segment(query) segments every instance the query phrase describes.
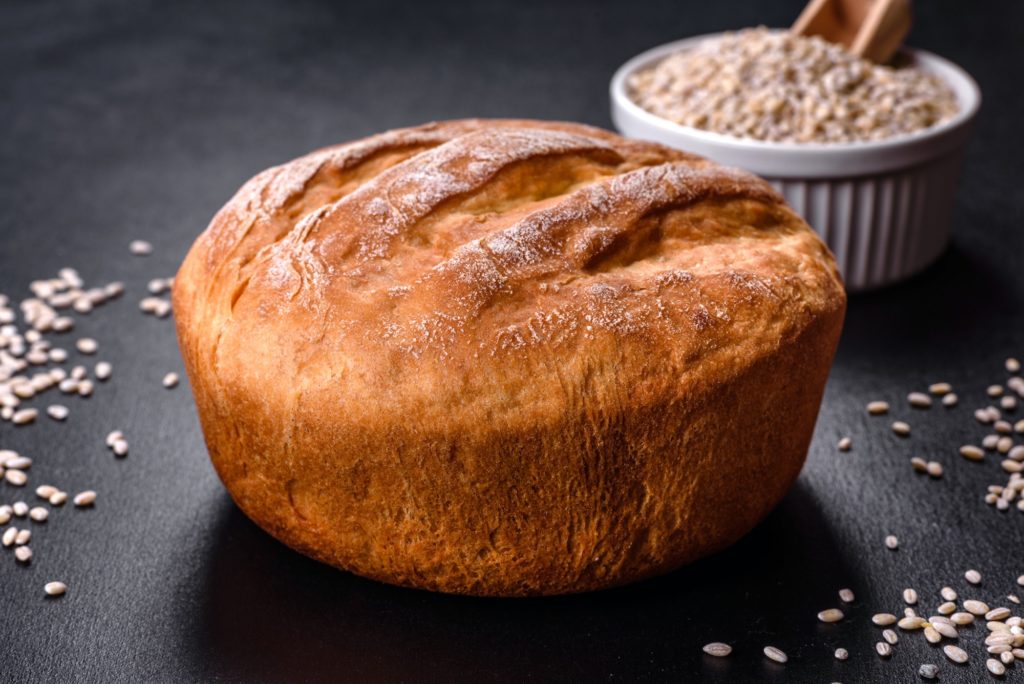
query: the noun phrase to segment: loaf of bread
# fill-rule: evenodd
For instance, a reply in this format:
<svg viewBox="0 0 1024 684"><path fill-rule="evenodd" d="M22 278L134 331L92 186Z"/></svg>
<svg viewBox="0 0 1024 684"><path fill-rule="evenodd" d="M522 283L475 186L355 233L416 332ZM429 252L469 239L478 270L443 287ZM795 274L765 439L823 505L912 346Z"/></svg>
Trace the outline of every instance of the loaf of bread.
<svg viewBox="0 0 1024 684"><path fill-rule="evenodd" d="M300 552L360 575L396 584L462 594L514 596L577 592L615 586L671 570L736 542L775 506L795 480L804 460L842 322L846 299L831 254L765 181L688 154L576 124L507 120L465 120L404 129L325 149L263 172L245 184L196 241L175 279L173 297L178 333L212 463L237 505L268 533Z"/></svg>

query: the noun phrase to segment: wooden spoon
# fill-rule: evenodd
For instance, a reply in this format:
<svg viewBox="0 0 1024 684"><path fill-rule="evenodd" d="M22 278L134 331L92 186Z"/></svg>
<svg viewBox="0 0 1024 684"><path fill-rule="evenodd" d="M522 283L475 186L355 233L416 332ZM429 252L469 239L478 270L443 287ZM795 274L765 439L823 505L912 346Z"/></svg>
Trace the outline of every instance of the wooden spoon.
<svg viewBox="0 0 1024 684"><path fill-rule="evenodd" d="M790 30L797 34L821 37L832 42L842 44L854 54L878 63L886 63L892 58L910 29L912 21L910 0L810 0Z"/></svg>

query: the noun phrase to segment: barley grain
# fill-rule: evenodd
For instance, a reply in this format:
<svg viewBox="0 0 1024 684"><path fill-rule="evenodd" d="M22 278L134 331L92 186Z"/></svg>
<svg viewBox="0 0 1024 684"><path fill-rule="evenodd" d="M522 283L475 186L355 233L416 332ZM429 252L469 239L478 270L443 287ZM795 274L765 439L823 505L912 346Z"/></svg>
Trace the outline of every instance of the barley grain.
<svg viewBox="0 0 1024 684"><path fill-rule="evenodd" d="M888 644L894 645L898 642L898 638L897 633L890 629L885 629L882 633L883 638Z"/></svg>
<svg viewBox="0 0 1024 684"><path fill-rule="evenodd" d="M28 514L29 506L23 501L18 501L13 504L12 509L15 516L20 517L24 517Z"/></svg>
<svg viewBox="0 0 1024 684"><path fill-rule="evenodd" d="M977 461L983 460L984 456L983 450L976 446L972 445L965 445L960 447L959 451L962 456L970 460Z"/></svg>
<svg viewBox="0 0 1024 684"><path fill-rule="evenodd" d="M68 316L60 316L55 318L52 324L52 329L56 332L62 333L70 331L74 326L74 319Z"/></svg>
<svg viewBox="0 0 1024 684"><path fill-rule="evenodd" d="M98 349L98 343L93 338L82 338L76 341L76 347L80 353L87 355L95 354Z"/></svg>
<svg viewBox="0 0 1024 684"><path fill-rule="evenodd" d="M76 495L73 499L74 505L78 507L85 507L93 505L97 497L96 491L90 490L86 490Z"/></svg>
<svg viewBox="0 0 1024 684"><path fill-rule="evenodd" d="M163 386L168 389L174 388L178 385L179 379L178 375L172 372L168 372L164 377L162 381Z"/></svg>
<svg viewBox="0 0 1024 684"><path fill-rule="evenodd" d="M55 404L48 406L47 413L52 420L63 421L69 416L69 409L62 405Z"/></svg>
<svg viewBox="0 0 1024 684"><path fill-rule="evenodd" d="M832 623L837 622L843 619L844 615L842 611L836 608L830 608L817 613L818 620L824 623Z"/></svg>
<svg viewBox="0 0 1024 684"><path fill-rule="evenodd" d="M952 391L952 387L949 383L943 382L937 382L939 383L934 383L929 386L929 392L937 396L943 396L947 395Z"/></svg>
<svg viewBox="0 0 1024 684"><path fill-rule="evenodd" d="M44 591L49 596L60 596L66 593L67 587L63 582L56 581L52 581L44 584Z"/></svg>
<svg viewBox="0 0 1024 684"><path fill-rule="evenodd" d="M49 511L42 507L35 507L30 510L29 516L32 520L36 522L44 522L48 519L49 515Z"/></svg>
<svg viewBox="0 0 1024 684"><path fill-rule="evenodd" d="M913 469L918 472L927 472L927 462L922 458L916 456L911 458L911 464Z"/></svg>
<svg viewBox="0 0 1024 684"><path fill-rule="evenodd" d="M947 601L956 601L958 596L956 591L950 587L944 586L940 591L940 595Z"/></svg>
<svg viewBox="0 0 1024 684"><path fill-rule="evenodd" d="M839 647L835 650L834 655L835 659L842 661L848 660L849 654L847 649Z"/></svg>
<svg viewBox="0 0 1024 684"><path fill-rule="evenodd" d="M51 485L44 484L37 487L35 492L38 497L43 499L47 499L58 491L60 491L57 488Z"/></svg>
<svg viewBox="0 0 1024 684"><path fill-rule="evenodd" d="M876 651L880 657L887 658L891 656L892 650L891 645L883 641L881 642L877 642L875 646Z"/></svg>
<svg viewBox="0 0 1024 684"><path fill-rule="evenodd" d="M967 581L972 584L976 585L980 583L982 578L980 572L974 569L970 569L965 572L964 576Z"/></svg>
<svg viewBox="0 0 1024 684"><path fill-rule="evenodd" d="M112 373L112 366L109 362L101 361L96 364L94 371L94 375L97 380L104 381L108 380Z"/></svg>
<svg viewBox="0 0 1024 684"><path fill-rule="evenodd" d="M139 301L139 308L142 312L151 314L156 312L159 304L162 300L157 297L146 297Z"/></svg>
<svg viewBox="0 0 1024 684"><path fill-rule="evenodd" d="M161 294L167 290L169 286L167 279L159 278L153 278L147 284L147 291L155 295Z"/></svg>
<svg viewBox="0 0 1024 684"><path fill-rule="evenodd" d="M34 408L27 408L25 409L21 409L13 413L11 420L12 423L16 425L26 425L34 422L38 415L38 410Z"/></svg>
<svg viewBox="0 0 1024 684"><path fill-rule="evenodd" d="M887 548L891 550L895 550L898 548L899 544L898 538L894 535L887 535L884 541Z"/></svg>
<svg viewBox="0 0 1024 684"><path fill-rule="evenodd" d="M963 602L963 606L966 611L974 615L979 616L985 615L990 609L988 605L982 601L978 600L968 599Z"/></svg>
<svg viewBox="0 0 1024 684"><path fill-rule="evenodd" d="M877 626L887 626L897 623L897 618L895 615L887 613L879 613L872 616L872 622Z"/></svg>
<svg viewBox="0 0 1024 684"><path fill-rule="evenodd" d="M968 662L968 655L966 651L954 645L950 644L943 647L943 651L945 654L951 661L962 664Z"/></svg>
<svg viewBox="0 0 1024 684"><path fill-rule="evenodd" d="M903 591L902 596L905 603L909 605L913 605L917 603L918 599L918 595L916 591L912 588L908 588Z"/></svg>
<svg viewBox="0 0 1024 684"><path fill-rule="evenodd" d="M5 478L8 483L14 486L24 486L27 481L27 476L23 471L15 469L8 469L4 475Z"/></svg>
<svg viewBox="0 0 1024 684"><path fill-rule="evenodd" d="M899 620L897 624L903 630L908 631L920 629L926 624L926 620L925 620L919 616L913 616L911 617L905 617Z"/></svg>
<svg viewBox="0 0 1024 684"><path fill-rule="evenodd" d="M927 469L928 473L931 477L936 478L943 476L943 466L939 463L935 461L930 461L927 465Z"/></svg>
<svg viewBox="0 0 1024 684"><path fill-rule="evenodd" d="M958 638L958 632L954 625L943 622L932 622L931 625L934 630L942 636L952 639Z"/></svg>
<svg viewBox="0 0 1024 684"><path fill-rule="evenodd" d="M855 600L855 596L853 591L848 588L840 589L838 593L841 600L845 603L851 603Z"/></svg>
<svg viewBox="0 0 1024 684"><path fill-rule="evenodd" d="M950 601L951 602L945 602L938 606L937 610L940 615L950 615L956 611L956 604Z"/></svg>
<svg viewBox="0 0 1024 684"><path fill-rule="evenodd" d="M924 627L923 633L926 640L927 641L932 644L936 644L940 642L942 638L941 634L931 625L928 625Z"/></svg>
<svg viewBox="0 0 1024 684"><path fill-rule="evenodd" d="M909 424L903 421L894 421L891 426L892 431L899 436L905 437L910 435L911 429Z"/></svg>
<svg viewBox="0 0 1024 684"><path fill-rule="evenodd" d="M1002 621L1011 616L1011 611L1005 607L998 607L992 609L985 614L986 621Z"/></svg>
<svg viewBox="0 0 1024 684"><path fill-rule="evenodd" d="M918 408L930 408L932 405L932 399L927 394L920 392L912 392L908 394L907 399L908 403L913 407Z"/></svg>
<svg viewBox="0 0 1024 684"><path fill-rule="evenodd" d="M27 546L20 546L15 549L14 554L17 560L22 563L29 563L33 555L31 548Z"/></svg>
<svg viewBox="0 0 1024 684"><path fill-rule="evenodd" d="M872 415L881 415L887 413L889 410L889 404L884 401L873 401L867 404L867 412Z"/></svg>
<svg viewBox="0 0 1024 684"><path fill-rule="evenodd" d="M712 642L705 645L703 648L704 653L716 657L725 657L731 654L733 648L727 644L719 642Z"/></svg>
<svg viewBox="0 0 1024 684"><path fill-rule="evenodd" d="M48 500L51 505L56 506L60 506L64 504L67 498L67 493L62 491L58 491L51 496Z"/></svg>
<svg viewBox="0 0 1024 684"><path fill-rule="evenodd" d="M129 245L129 250L132 255L139 256L147 256L151 254L153 250L152 244L146 241L137 239L130 242Z"/></svg>
<svg viewBox="0 0 1024 684"><path fill-rule="evenodd" d="M918 672L921 677L925 679L936 679L938 672L938 666L928 663L920 665Z"/></svg>
<svg viewBox="0 0 1024 684"><path fill-rule="evenodd" d="M954 393L950 393L942 397L942 402L945 407L950 408L956 406L958 402L958 396Z"/></svg>
<svg viewBox="0 0 1024 684"><path fill-rule="evenodd" d="M786 663L788 660L788 656L781 650L773 646L766 646L763 650L765 656L774 661L780 663Z"/></svg>
<svg viewBox="0 0 1024 684"><path fill-rule="evenodd" d="M850 450L852 446L852 442L851 438L847 437L842 437L839 441L837 445L838 451L846 452Z"/></svg>

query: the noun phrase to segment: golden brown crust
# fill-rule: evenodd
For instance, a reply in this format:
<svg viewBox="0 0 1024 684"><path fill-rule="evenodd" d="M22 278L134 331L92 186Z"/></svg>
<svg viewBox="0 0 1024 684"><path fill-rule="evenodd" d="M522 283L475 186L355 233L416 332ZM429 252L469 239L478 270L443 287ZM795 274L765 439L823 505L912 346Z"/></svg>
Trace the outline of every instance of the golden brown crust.
<svg viewBox="0 0 1024 684"><path fill-rule="evenodd" d="M556 594L608 587L666 571L730 544L751 529L784 495L803 463L846 305L831 254L764 181L681 152L572 123L470 119L396 131L320 151L257 175L221 210L188 255L174 283L174 306L180 340L213 464L239 506L257 523L296 550L356 573L403 585L478 595Z"/></svg>

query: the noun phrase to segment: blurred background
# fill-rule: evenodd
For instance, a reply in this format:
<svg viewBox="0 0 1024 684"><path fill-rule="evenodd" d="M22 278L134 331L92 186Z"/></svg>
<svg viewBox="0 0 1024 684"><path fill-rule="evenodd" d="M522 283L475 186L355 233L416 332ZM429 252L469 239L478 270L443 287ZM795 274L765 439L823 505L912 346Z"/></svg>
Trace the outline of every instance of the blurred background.
<svg viewBox="0 0 1024 684"><path fill-rule="evenodd" d="M601 594L545 600L491 601L441 596L383 586L320 566L276 544L236 510L209 467L187 386L169 394L158 385L164 372L181 368L170 322L140 316L135 307L148 279L172 275L195 237L242 182L259 171L319 147L424 121L471 116L564 119L610 127L608 82L623 61L652 46L690 35L760 25L789 26L802 8L800 0L411 2L194 2L5 0L0 12L0 292L24 298L28 282L74 265L89 282L125 280L130 293L75 329L99 338L119 374L64 425L18 430L0 424L0 445L36 455L39 475L103 489L97 510L45 529L29 569L0 557L0 679L7 681L627 681L808 682L914 681L919 662L942 662L942 682L979 682L984 651L972 645L972 668L954 668L920 639L901 642L890 662L872 653L878 635L867 619L872 612L897 609L905 585L929 595L973 565L990 577L993 600L1024 570L1024 514L995 512L980 500L997 472L955 460L955 446L984 434L969 416L1009 355L1024 356L1024 164L1019 148L1024 99L1016 71L1024 62L1024 2L919 1L909 44L939 53L967 69L981 85L984 101L956 203L953 245L933 267L905 284L854 298L806 469L793 492L764 524L729 551L660 579ZM863 414L866 401L886 398L904 417L903 396L939 380L953 382L963 400L958 412L914 414L914 438L903 442ZM847 585L859 596L847 622L820 626L813 617ZM116 463L102 446L102 435L120 424L133 426L132 455ZM913 476L907 462L917 454L950 464L941 482ZM57 575L72 588L61 602L43 602L38 588ZM713 662L699 648L712 639L734 643L736 654ZM791 654L785 668L765 661L759 649L770 642ZM137 237L154 243L151 258L129 257L126 244ZM837 456L834 443L843 434L855 438L852 454ZM881 546L891 532L903 541L898 554ZM840 644L853 654L845 664L831 657Z"/></svg>

